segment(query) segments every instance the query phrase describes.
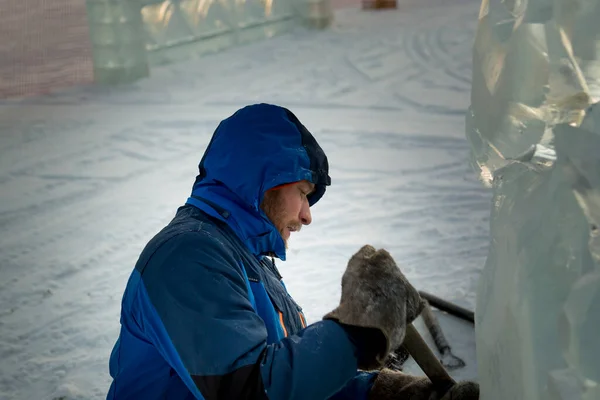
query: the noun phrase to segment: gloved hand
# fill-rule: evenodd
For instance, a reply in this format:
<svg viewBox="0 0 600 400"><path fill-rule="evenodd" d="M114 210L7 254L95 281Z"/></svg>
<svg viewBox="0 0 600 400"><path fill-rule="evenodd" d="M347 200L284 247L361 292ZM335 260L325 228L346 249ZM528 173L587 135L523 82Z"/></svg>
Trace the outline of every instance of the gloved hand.
<svg viewBox="0 0 600 400"><path fill-rule="evenodd" d="M468 381L457 382L449 391L441 395L436 392L430 380L426 377L419 377L398 372L387 369L383 369L379 373L368 396L368 400L471 400L479 400L479 386L476 382Z"/></svg>
<svg viewBox="0 0 600 400"><path fill-rule="evenodd" d="M358 368L363 370L376 369L383 366L389 353L401 345L405 336L406 326L419 316L424 306L418 292L408 281L398 267L389 253L383 249L377 250L369 245L365 245L356 253L352 256L348 263L347 268L342 278L341 299L339 306L322 318L331 319L350 327L354 330L376 331L378 335L370 335L371 340L362 340L362 346L371 346L363 352L364 357L359 358Z"/></svg>

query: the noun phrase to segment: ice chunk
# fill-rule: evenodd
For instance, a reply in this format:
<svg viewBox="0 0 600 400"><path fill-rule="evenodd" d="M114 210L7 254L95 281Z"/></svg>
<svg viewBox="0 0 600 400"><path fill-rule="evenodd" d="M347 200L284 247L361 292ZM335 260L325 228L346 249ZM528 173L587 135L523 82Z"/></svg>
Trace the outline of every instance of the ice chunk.
<svg viewBox="0 0 600 400"><path fill-rule="evenodd" d="M583 388L583 384L579 382L574 370L570 369L566 369L562 370L557 370L550 373L549 382L548 384L549 400L560 400L581 399Z"/></svg>
<svg viewBox="0 0 600 400"><path fill-rule="evenodd" d="M600 399L600 256L600 107L598 103L600 80L599 56L600 46L600 0L582 0L575 5L569 0L545 0L504 2L483 0L474 51L471 105L466 117L466 135L472 147L472 159L483 181L493 189L494 195L491 217L491 240L488 258L482 273L477 295L476 318L477 359L482 398L489 400L514 398L531 400L554 399Z"/></svg>

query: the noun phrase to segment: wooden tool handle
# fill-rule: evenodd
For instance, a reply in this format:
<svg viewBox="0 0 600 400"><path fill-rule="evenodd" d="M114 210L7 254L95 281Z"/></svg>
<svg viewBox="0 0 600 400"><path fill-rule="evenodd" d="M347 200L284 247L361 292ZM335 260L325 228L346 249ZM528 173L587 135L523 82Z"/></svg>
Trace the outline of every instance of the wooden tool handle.
<svg viewBox="0 0 600 400"><path fill-rule="evenodd" d="M406 334L403 345L433 384L440 396L443 396L456 382L447 372L443 366L416 329L412 323L407 325Z"/></svg>

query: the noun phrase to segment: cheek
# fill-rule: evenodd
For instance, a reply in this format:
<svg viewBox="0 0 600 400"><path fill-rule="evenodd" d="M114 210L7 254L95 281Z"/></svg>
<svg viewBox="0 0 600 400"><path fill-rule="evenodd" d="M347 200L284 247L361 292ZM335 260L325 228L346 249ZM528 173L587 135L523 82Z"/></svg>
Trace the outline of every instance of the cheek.
<svg viewBox="0 0 600 400"><path fill-rule="evenodd" d="M298 217L301 207L301 201L292 201L291 199L287 199L287 201L285 201L280 204L279 211L277 216L278 221L282 224L286 224L292 221L297 221Z"/></svg>
<svg viewBox="0 0 600 400"><path fill-rule="evenodd" d="M294 219L298 219L303 207L304 203L303 199L297 197L288 203L287 213L290 218Z"/></svg>

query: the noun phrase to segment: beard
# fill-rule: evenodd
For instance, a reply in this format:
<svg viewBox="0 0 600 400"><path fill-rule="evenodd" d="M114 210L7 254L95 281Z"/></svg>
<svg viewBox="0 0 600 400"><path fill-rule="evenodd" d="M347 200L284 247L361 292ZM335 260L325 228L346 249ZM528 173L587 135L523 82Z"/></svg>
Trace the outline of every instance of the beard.
<svg viewBox="0 0 600 400"><path fill-rule="evenodd" d="M261 208L278 231L283 239L286 250L288 247L288 242L285 238L284 234L287 227L291 227L296 231L300 231L302 224L294 219L288 219L285 209L283 198L280 191L276 190L271 190L265 193Z"/></svg>

